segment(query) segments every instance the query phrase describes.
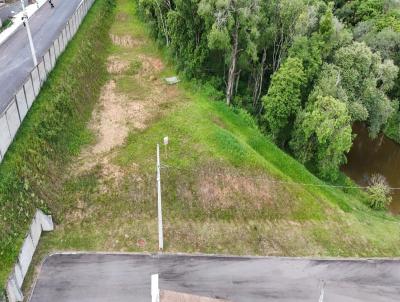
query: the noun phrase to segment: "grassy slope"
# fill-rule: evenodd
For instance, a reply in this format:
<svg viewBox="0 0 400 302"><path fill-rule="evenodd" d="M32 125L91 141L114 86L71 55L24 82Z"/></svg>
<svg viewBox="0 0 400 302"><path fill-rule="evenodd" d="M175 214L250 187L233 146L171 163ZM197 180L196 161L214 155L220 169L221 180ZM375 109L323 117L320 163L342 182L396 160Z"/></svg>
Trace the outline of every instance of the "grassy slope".
<svg viewBox="0 0 400 302"><path fill-rule="evenodd" d="M91 133L86 130L86 122L90 117L94 104L98 99L100 89L106 78L105 60L109 41L108 36L112 13L112 1L104 0L98 0L94 5L82 24L80 29L58 61L56 67L51 74L21 127L15 140L0 167L0 284L4 284L10 270L18 254L23 239L28 229L36 207L52 213L57 207L58 195L61 189L65 165L79 152L80 146L90 141L93 137Z"/></svg>
<svg viewBox="0 0 400 302"><path fill-rule="evenodd" d="M111 151L112 163L120 169L120 181L103 179L105 167L101 164L67 181L65 189L65 203L70 205L62 211L70 218L60 219L58 231L46 236L40 252L63 249L133 251L157 251L157 246L154 169L155 163L155 145L167 134L171 140L168 150L163 151L162 161L165 167L162 171L166 251L272 255L375 256L398 256L398 246L400 242L399 219L371 211L362 204L363 193L356 191L345 192L335 189L270 182L276 180L323 184L301 165L266 140L244 113L238 113L219 102L212 101L207 89L190 82L181 83L173 94L161 81L162 77L174 74L173 66L169 66L153 75L159 80L155 81L145 74L139 81L127 71L121 75L111 75L120 93L128 97L129 102L145 103L149 100L163 96L153 91L164 88L163 93L172 93L169 102L156 105L152 116L145 129L131 129L125 143ZM112 47L112 56L133 62L149 57L164 57L149 38L143 25L136 19L133 5L127 0L118 0L117 19L110 32L117 36L131 35L135 41L142 42L131 48L116 46ZM79 206L72 204L77 200L81 200Z"/></svg>
<svg viewBox="0 0 400 302"><path fill-rule="evenodd" d="M371 211L362 204L363 194L357 191L344 192L336 189L280 183L274 181L288 181L322 184L301 165L270 143L254 126L250 118L227 107L223 104L212 100L212 92L192 82L184 82L175 87L167 87L161 78L175 74L171 64L162 70L144 71L147 65L142 65L140 77L130 70L108 76L116 83L116 89L121 102L141 106L141 115L148 115L144 127L135 127L129 124L129 134L124 143L106 154L107 161L99 160L93 155L96 166L85 165L91 156L83 156L99 143L99 139L91 143L62 176L62 183L50 206L57 224L57 230L43 236L36 261L49 251L60 250L157 251L157 241L155 178L155 145L167 134L171 140L167 150L162 149L162 178L166 251L299 256L397 256L400 242L399 219ZM118 0L116 20L111 29L111 35L133 38L133 47L113 46L110 50L112 57L132 63L149 59L155 60L164 56L148 37L144 25L137 21L132 0ZM110 169L116 171L111 179L107 173ZM106 109L100 106L95 110L101 113ZM132 122L142 117L133 115ZM87 167L78 172L76 167Z"/></svg>

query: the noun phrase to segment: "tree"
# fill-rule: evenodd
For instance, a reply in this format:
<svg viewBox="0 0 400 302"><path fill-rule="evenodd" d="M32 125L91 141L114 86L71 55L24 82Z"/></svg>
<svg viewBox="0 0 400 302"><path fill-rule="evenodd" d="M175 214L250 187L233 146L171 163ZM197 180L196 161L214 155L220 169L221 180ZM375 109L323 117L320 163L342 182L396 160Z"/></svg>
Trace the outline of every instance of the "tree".
<svg viewBox="0 0 400 302"><path fill-rule="evenodd" d="M299 114L297 118L293 135L290 145L297 158L302 162L314 166L321 177L333 181L337 179L339 175L339 167L346 162L346 158L345 154L349 151L352 145L352 134L351 119L346 104L330 96L318 96L315 102L310 102L306 109Z"/></svg>
<svg viewBox="0 0 400 302"><path fill-rule="evenodd" d="M156 37L165 39L166 46L168 46L170 42L169 31L167 21L167 16L168 12L172 10L173 6L172 0L137 0L138 2L139 9L144 16L149 20L153 31Z"/></svg>
<svg viewBox="0 0 400 302"><path fill-rule="evenodd" d="M382 129L393 112L393 109L390 101L386 94L393 86L398 73L398 69L391 60L382 61L379 53L373 53L369 47L364 43L354 42L353 44L340 48L336 53L334 57L334 63L338 68L340 85L346 93L347 97L347 101L351 103L350 108L355 104L364 108L368 113L368 119L366 119L369 125L370 136L375 138ZM356 115L353 115L353 121L361 120L365 120Z"/></svg>
<svg viewBox="0 0 400 302"><path fill-rule="evenodd" d="M286 131L286 134L284 133L286 128L292 124L297 114L301 108L301 90L305 83L306 79L301 59L296 58L288 58L278 71L273 75L267 95L263 97L264 109L265 109L264 118L266 128L272 136L275 141L282 140L291 131ZM280 144L283 145L285 141L281 141Z"/></svg>
<svg viewBox="0 0 400 302"><path fill-rule="evenodd" d="M272 0L269 9L271 12L271 25L273 28L273 40L272 69L273 73L277 71L284 60L296 34L296 29L305 29L298 26L299 21L302 14L305 14L307 6L303 0Z"/></svg>
<svg viewBox="0 0 400 302"><path fill-rule="evenodd" d="M200 75L204 72L203 68L205 62L209 55L208 43L205 24L203 19L197 14L192 12L197 12L199 0L174 0L175 8L168 13L168 27L170 30L170 50L174 57L179 70L184 71L186 75L192 76L195 75Z"/></svg>
<svg viewBox="0 0 400 302"><path fill-rule="evenodd" d="M226 62L228 66L228 70L226 82L226 101L229 106L234 96L234 89L238 74L237 68L239 56L242 52L246 53L251 60L257 60L257 51L255 42L259 35L258 28L260 7L259 0L201 0L199 6L198 12L204 18L206 23L210 29L208 33L208 44L211 49L218 49L224 51Z"/></svg>

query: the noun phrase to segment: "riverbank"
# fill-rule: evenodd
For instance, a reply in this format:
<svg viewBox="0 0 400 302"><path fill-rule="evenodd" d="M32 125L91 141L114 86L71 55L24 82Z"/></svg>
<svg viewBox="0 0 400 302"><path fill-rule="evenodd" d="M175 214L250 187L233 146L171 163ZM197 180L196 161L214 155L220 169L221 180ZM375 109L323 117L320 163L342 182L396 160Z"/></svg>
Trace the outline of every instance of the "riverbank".
<svg viewBox="0 0 400 302"><path fill-rule="evenodd" d="M360 186L368 186L370 178L376 174L384 176L391 188L394 188L391 193L393 199L388 211L394 215L400 215L400 145L383 134L381 134L375 139L369 138L368 130L363 124L357 124L353 127L353 131L356 135L352 148L347 157L349 162L341 169L345 173Z"/></svg>

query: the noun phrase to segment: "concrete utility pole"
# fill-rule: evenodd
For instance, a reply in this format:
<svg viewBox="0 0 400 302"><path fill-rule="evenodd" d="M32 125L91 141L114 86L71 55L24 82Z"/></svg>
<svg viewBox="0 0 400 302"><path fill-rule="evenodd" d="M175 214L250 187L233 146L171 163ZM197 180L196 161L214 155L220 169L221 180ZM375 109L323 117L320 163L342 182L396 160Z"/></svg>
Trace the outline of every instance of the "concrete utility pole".
<svg viewBox="0 0 400 302"><path fill-rule="evenodd" d="M159 245L159 250L162 251L163 249L163 230L162 211L161 188L161 176L160 171L161 167L160 160L160 147L158 143L157 146L157 187L158 207L158 225Z"/></svg>
<svg viewBox="0 0 400 302"><path fill-rule="evenodd" d="M25 6L24 0L21 0L21 2L23 13L23 21L27 30L28 37L31 51L32 56L33 60L34 66L37 66L38 64L35 50L31 33L28 17Z"/></svg>

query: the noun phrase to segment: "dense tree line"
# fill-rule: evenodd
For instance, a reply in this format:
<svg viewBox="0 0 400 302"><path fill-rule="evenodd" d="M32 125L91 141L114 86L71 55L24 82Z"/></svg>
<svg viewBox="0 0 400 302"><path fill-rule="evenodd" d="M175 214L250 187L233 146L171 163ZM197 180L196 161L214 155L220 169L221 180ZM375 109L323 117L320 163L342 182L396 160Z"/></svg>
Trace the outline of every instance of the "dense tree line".
<svg viewBox="0 0 400 302"><path fill-rule="evenodd" d="M400 117L398 99L400 95L400 79L399 75L400 53L400 0L337 0L333 2L321 0L137 0L139 12L149 24L155 37L168 48L182 74L206 81L225 94L225 100L228 105L239 106L253 114L261 127L271 139L325 179L336 180L339 168L346 160L346 153L350 150L354 136L352 126L356 121L367 124L371 138L384 131L392 138L400 142Z"/></svg>

